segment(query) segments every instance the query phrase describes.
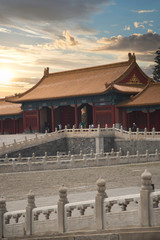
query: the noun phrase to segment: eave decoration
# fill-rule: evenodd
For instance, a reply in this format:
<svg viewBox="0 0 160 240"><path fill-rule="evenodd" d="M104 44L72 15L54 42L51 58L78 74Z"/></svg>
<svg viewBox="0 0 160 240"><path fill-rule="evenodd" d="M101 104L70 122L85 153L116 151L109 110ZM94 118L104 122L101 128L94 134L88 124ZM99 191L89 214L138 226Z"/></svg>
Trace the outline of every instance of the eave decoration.
<svg viewBox="0 0 160 240"><path fill-rule="evenodd" d="M137 85L142 84L137 76L134 74L132 78L128 81L128 84L139 84Z"/></svg>

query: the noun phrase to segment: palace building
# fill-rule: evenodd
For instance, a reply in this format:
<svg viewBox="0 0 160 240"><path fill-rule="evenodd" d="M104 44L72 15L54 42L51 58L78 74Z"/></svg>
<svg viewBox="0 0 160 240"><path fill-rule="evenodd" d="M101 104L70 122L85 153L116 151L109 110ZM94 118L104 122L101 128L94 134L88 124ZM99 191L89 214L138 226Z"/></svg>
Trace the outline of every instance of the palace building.
<svg viewBox="0 0 160 240"><path fill-rule="evenodd" d="M53 73L49 73L49 68L44 69L44 75L38 83L26 92L0 100L0 126L1 134L6 133L37 132L44 132L46 129L53 132L60 123L63 129L66 125L71 128L74 124L77 129L81 124L84 128L93 124L95 128L99 124L103 127L107 124L110 128L114 123L117 128L122 125L124 129L129 129L132 125L134 121L140 130L146 128L150 130L154 127L160 131L160 123L156 120L160 118L160 85L156 83L143 72L136 62L136 58L134 54L128 53L128 61L86 68Z"/></svg>

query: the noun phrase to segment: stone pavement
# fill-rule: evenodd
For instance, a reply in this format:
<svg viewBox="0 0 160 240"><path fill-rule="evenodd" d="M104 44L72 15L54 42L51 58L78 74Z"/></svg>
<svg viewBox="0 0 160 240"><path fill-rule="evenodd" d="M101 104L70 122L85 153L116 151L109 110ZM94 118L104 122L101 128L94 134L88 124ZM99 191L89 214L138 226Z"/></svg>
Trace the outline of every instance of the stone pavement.
<svg viewBox="0 0 160 240"><path fill-rule="evenodd" d="M8 210L24 209L26 205L27 195L30 190L34 192L36 200L37 207L42 206L53 205L57 203L58 197L58 193L59 187L64 184L67 188L68 192L68 198L70 202L77 201L89 200L95 198L96 190L96 182L99 177L105 178L106 182L107 191L108 196L116 196L126 194L138 193L141 185L140 178L143 171L147 168L152 174L152 181L155 185L156 190L160 189L160 162L151 163L138 164L126 165L121 165L91 168L68 169L64 170L44 171L36 171L13 173L0 174L0 195L5 197L7 202L7 206Z"/></svg>

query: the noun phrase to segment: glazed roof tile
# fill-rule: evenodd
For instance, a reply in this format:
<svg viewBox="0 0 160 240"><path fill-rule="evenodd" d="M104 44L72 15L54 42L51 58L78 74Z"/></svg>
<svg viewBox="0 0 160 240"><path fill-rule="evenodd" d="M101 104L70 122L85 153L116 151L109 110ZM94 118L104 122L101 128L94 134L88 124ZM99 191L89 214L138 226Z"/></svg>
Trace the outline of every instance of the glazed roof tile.
<svg viewBox="0 0 160 240"><path fill-rule="evenodd" d="M129 56L129 60L125 62L110 64L94 67L73 70L56 73L50 73L45 74L39 82L33 87L24 93L14 97L8 99L8 101L17 102L33 101L42 100L62 98L90 95L103 94L109 89L111 85L118 84L132 71L134 67L138 67L137 63L136 63L134 55L133 56ZM115 87L118 91L127 92L129 89L129 92L136 92L136 93L140 92L140 87L131 86L120 86L116 85ZM141 72L145 79L149 78L142 72Z"/></svg>
<svg viewBox="0 0 160 240"><path fill-rule="evenodd" d="M4 99L0 99L0 116L7 115L18 115L22 113L21 104L13 103L4 101L6 100Z"/></svg>
<svg viewBox="0 0 160 240"><path fill-rule="evenodd" d="M160 103L160 83L158 83L152 82L148 84L140 93L135 96L130 98L131 99L127 101L118 105L118 106L122 107L126 107L133 106L131 107L138 106L144 106L159 105Z"/></svg>

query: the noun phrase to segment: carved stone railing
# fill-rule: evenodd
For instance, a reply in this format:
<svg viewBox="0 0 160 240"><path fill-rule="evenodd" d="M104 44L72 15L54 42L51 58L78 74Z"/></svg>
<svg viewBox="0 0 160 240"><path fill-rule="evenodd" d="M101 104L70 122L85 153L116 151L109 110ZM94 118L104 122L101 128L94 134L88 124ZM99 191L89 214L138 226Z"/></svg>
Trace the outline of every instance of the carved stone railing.
<svg viewBox="0 0 160 240"><path fill-rule="evenodd" d="M112 128L108 128L106 124L106 128L100 128L98 125L98 128L91 128L91 127L84 129L85 128L75 129L73 126L73 129L67 129L67 128L57 131L51 133L39 134L35 133L34 137L27 138L27 134L24 140L19 142L14 139L12 144L5 144L5 142L3 142L1 147L0 148L0 155L8 153L13 152L30 147L42 144L63 138L75 138L73 137L80 138L96 138L100 136L103 137L113 137L113 136L121 138L130 140L134 139L138 140L143 139L160 139L160 132L156 132L154 128L153 128L151 132L149 132L145 129L146 130L140 132L138 128L136 132L132 132L130 128L129 131L125 131L122 127L119 129L114 127L114 124Z"/></svg>
<svg viewBox="0 0 160 240"><path fill-rule="evenodd" d="M28 195L28 202L25 210L8 212L7 211L5 198L0 198L0 238L19 237L35 235L45 235L53 233L62 233L66 232L95 230L100 231L104 229L117 229L131 227L129 228L142 227L160 227L160 192L154 192L152 185L152 175L146 169L141 176L141 187L140 194L136 194L113 197L108 197L106 193L106 184L105 180L101 178L97 180L97 193L94 200L71 203L68 202L67 194L67 190L63 185L59 190L59 199L57 205L42 207L36 207L34 194L30 191Z"/></svg>
<svg viewBox="0 0 160 240"><path fill-rule="evenodd" d="M6 153L5 158L0 158L0 172L11 172L41 170L47 170L72 168L95 167L103 166L107 166L123 164L129 164L138 163L151 162L160 161L160 154L156 148L155 153L149 154L147 149L145 154L139 154L138 150L135 155L130 155L129 150L126 155L122 155L122 151L121 149L116 153L113 148L111 152L104 153L102 150L98 155L98 153L94 153L92 149L89 154L83 154L81 150L79 154L71 155L70 151L67 155L61 155L58 151L56 156L48 156L46 152L44 156L35 156L34 152L31 157L22 157L20 153L17 158L9 158Z"/></svg>

